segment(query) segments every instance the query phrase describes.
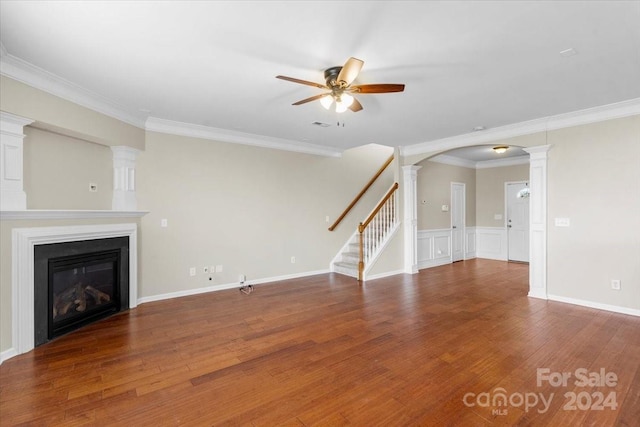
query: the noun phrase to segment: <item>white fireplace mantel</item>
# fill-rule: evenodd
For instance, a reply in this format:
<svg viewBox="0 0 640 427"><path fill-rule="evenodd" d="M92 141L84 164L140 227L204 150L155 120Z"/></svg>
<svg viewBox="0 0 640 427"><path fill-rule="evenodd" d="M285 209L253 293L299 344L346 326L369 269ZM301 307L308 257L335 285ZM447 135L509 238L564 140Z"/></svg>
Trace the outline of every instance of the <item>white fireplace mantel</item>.
<svg viewBox="0 0 640 427"><path fill-rule="evenodd" d="M84 219L122 218L139 218L149 213L148 211L125 211L103 210L44 210L33 209L29 210L0 210L0 220L45 220Z"/></svg>
<svg viewBox="0 0 640 427"><path fill-rule="evenodd" d="M34 348L34 247L37 245L118 237L129 237L129 308L137 307L137 223L113 224L46 227L14 228L12 232L12 348L2 353L3 359L27 352Z"/></svg>

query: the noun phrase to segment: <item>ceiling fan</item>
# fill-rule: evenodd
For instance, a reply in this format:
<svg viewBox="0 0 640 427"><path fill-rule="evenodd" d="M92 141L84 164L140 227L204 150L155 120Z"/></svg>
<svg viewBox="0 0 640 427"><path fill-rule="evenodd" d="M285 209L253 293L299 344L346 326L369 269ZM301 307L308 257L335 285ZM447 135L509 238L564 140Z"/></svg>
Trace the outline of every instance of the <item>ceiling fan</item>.
<svg viewBox="0 0 640 427"><path fill-rule="evenodd" d="M335 101L335 108L336 112L340 113L349 109L355 113L363 109L362 104L350 94L373 94L399 92L403 92L405 84L374 84L352 85L353 82L357 77L364 63L361 59L350 57L343 66L337 66L326 69L323 73L327 84L322 84L280 75L275 78L331 91L325 93L313 96L294 103L291 105L301 105L312 101L319 100L323 106L328 110Z"/></svg>

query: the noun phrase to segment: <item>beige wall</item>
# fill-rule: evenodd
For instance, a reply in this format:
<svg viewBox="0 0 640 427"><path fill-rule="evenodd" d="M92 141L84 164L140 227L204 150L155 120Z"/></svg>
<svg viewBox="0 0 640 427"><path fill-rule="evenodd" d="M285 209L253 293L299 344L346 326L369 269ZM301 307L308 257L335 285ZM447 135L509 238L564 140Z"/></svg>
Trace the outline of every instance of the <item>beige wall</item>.
<svg viewBox="0 0 640 427"><path fill-rule="evenodd" d="M131 125L29 86L4 76L0 76L0 110L34 120L39 127L46 128L78 138L105 145L124 145L139 149L144 149L144 130L135 126Z"/></svg>
<svg viewBox="0 0 640 427"><path fill-rule="evenodd" d="M505 182L522 181L528 181L529 177L529 164L511 166L480 169L476 169L476 225L479 227L504 227L505 203ZM496 213L502 215L503 219L497 220L493 218Z"/></svg>
<svg viewBox="0 0 640 427"><path fill-rule="evenodd" d="M112 205L113 183L113 162L111 149L108 147L26 126L24 144L24 189L28 196L27 201L27 209L67 209L110 210ZM89 192L89 183L95 183L98 187L98 192Z"/></svg>
<svg viewBox="0 0 640 427"><path fill-rule="evenodd" d="M451 205L451 182L465 183L466 227L472 227L476 225L476 184L475 169L455 166L425 160L417 164L423 167L417 171L417 204L418 226L419 230L451 228L451 212L442 212L442 205Z"/></svg>
<svg viewBox="0 0 640 427"><path fill-rule="evenodd" d="M389 168L356 208L334 232L329 232L325 216L332 222L391 154L391 149L367 146L347 151L341 158L331 158L147 132L146 151L140 154L138 162L138 207L151 212L142 219L142 279L141 298L150 296L237 282L239 274L246 274L248 281L328 269L330 261L393 182L393 167ZM223 265L223 272L209 276L202 273L203 266ZM197 276L189 277L189 267L197 267ZM161 219L168 219L168 228L160 227ZM296 264L291 263L291 256L296 256Z"/></svg>
<svg viewBox="0 0 640 427"><path fill-rule="evenodd" d="M548 294L640 310L640 116L632 117L554 131L549 133L549 141L552 145L548 162ZM570 218L571 227L555 227L553 218ZM610 279L621 279L621 291L611 290Z"/></svg>

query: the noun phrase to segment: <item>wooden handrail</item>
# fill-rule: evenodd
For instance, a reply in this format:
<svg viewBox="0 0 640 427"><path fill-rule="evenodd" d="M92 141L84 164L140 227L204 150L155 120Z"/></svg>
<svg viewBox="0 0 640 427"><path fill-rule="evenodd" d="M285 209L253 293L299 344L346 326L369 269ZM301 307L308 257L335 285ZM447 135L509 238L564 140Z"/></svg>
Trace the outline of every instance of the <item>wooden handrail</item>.
<svg viewBox="0 0 640 427"><path fill-rule="evenodd" d="M365 229L384 205L398 188L398 183L396 182L387 193L368 217L366 220L359 224L358 229L359 233L363 233Z"/></svg>
<svg viewBox="0 0 640 427"><path fill-rule="evenodd" d="M353 200L338 218L328 229L329 231L333 231L366 192L376 180L384 171L394 159L394 155L391 155L378 171L363 188L357 196Z"/></svg>

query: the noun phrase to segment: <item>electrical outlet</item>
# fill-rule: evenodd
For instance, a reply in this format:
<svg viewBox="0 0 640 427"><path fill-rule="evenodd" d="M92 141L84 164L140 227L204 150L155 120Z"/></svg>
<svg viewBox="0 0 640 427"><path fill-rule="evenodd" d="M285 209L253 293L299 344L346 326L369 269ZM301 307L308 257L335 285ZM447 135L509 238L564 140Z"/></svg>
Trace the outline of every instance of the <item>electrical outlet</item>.
<svg viewBox="0 0 640 427"><path fill-rule="evenodd" d="M161 227L166 228L168 226L168 222L167 219L161 219Z"/></svg>
<svg viewBox="0 0 640 427"><path fill-rule="evenodd" d="M209 267L205 266L203 269L203 273L206 274L210 273L209 272Z"/></svg>
<svg viewBox="0 0 640 427"><path fill-rule="evenodd" d="M196 276L196 267L191 267L189 270L189 275L192 276Z"/></svg>
<svg viewBox="0 0 640 427"><path fill-rule="evenodd" d="M328 223L330 222L330 218L329 216L325 216L325 222Z"/></svg>
<svg viewBox="0 0 640 427"><path fill-rule="evenodd" d="M223 272L223 265L217 265L215 268L215 272L219 273Z"/></svg>
<svg viewBox="0 0 640 427"><path fill-rule="evenodd" d="M618 279L612 279L611 282L611 289L616 290L621 290L621 281Z"/></svg>
<svg viewBox="0 0 640 427"><path fill-rule="evenodd" d="M244 274L240 274L239 277L239 281L242 285L246 280L246 276Z"/></svg>
<svg viewBox="0 0 640 427"><path fill-rule="evenodd" d="M296 258L297 257L293 256L291 258L291 263L294 264L296 263Z"/></svg>

